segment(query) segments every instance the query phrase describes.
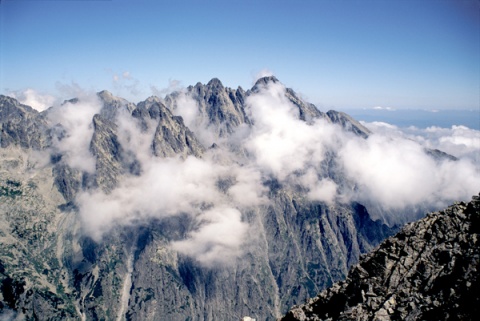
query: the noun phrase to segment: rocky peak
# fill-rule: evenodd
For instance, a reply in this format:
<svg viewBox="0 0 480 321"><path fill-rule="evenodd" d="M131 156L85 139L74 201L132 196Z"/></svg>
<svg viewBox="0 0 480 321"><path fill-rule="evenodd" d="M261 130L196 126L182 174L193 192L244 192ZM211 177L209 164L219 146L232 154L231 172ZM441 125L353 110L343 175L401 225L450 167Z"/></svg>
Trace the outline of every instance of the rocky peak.
<svg viewBox="0 0 480 321"><path fill-rule="evenodd" d="M480 231L480 197L475 195L470 203L458 203L442 211L428 214L424 219L406 225L397 235L386 240L374 251L364 257L350 271L346 280L335 284L312 299L306 304L294 307L281 321L332 320L377 320L381 321L396 320L473 320L480 311L479 279L480 259L479 235Z"/></svg>
<svg viewBox="0 0 480 321"><path fill-rule="evenodd" d="M173 113L165 105L161 99L155 96L151 96L146 100L138 103L136 108L133 113L134 117L140 118L144 119L149 116L152 119L158 119L164 117L168 117Z"/></svg>
<svg viewBox="0 0 480 321"><path fill-rule="evenodd" d="M11 144L17 144L25 148L42 149L49 145L50 143L49 137L46 129L47 125L43 116L36 110L28 106L22 104L17 100L11 97L0 95L0 145L3 149Z"/></svg>
<svg viewBox="0 0 480 321"><path fill-rule="evenodd" d="M184 123L182 117L174 115L171 110L164 105L158 97L152 97L138 104L136 109L132 112L132 116L139 120L143 129L147 131L149 124L149 120L156 120L156 127L152 147L154 155L162 157L169 157L177 155L184 157L188 155L194 155L198 157L203 153L205 149L192 132Z"/></svg>
<svg viewBox="0 0 480 321"><path fill-rule="evenodd" d="M106 101L110 101L114 100L114 97L112 93L106 90L105 90L98 92L98 96L103 100Z"/></svg>
<svg viewBox="0 0 480 321"><path fill-rule="evenodd" d="M285 88L285 97L298 108L299 112L300 119L304 121L311 122L315 119L322 118L330 121L326 115L322 112L318 110L316 106L301 99L293 89L289 88ZM246 94L257 93L262 89L271 84L282 84L274 75L263 77L258 79L252 89Z"/></svg>
<svg viewBox="0 0 480 321"><path fill-rule="evenodd" d="M135 105L122 98L114 96L113 94L106 90L104 90L96 94L104 104L100 112L102 116L108 119L114 120L120 110L129 114L135 109Z"/></svg>
<svg viewBox="0 0 480 321"><path fill-rule="evenodd" d="M266 86L271 83L280 83L280 82L275 76L271 75L272 76L267 76L259 78L255 83L256 84L252 87L252 91L254 92L258 91L261 86Z"/></svg>
<svg viewBox="0 0 480 321"><path fill-rule="evenodd" d="M246 93L242 88L234 89L223 86L219 79L214 78L205 85L198 82L194 87L191 86L187 88L187 95L193 99L197 103L199 114L197 122L202 124L216 132L219 137L223 137L232 133L236 127L244 123L251 123L245 113L244 102ZM170 109L174 111L177 107L176 100L178 97L178 93L172 93L164 99Z"/></svg>
<svg viewBox="0 0 480 321"><path fill-rule="evenodd" d="M219 79L217 78L213 78L207 83L207 87L208 87L213 90L213 89L217 90L221 90L224 89L223 85Z"/></svg>
<svg viewBox="0 0 480 321"><path fill-rule="evenodd" d="M159 104L163 104L163 103L162 99L156 96L150 96L144 101L138 103L137 106L142 106L142 105L148 109L152 105L156 103Z"/></svg>
<svg viewBox="0 0 480 321"><path fill-rule="evenodd" d="M3 120L7 118L11 118L17 115L23 115L28 113L37 114L39 112L29 106L21 104L17 99L4 95L0 95L0 119Z"/></svg>

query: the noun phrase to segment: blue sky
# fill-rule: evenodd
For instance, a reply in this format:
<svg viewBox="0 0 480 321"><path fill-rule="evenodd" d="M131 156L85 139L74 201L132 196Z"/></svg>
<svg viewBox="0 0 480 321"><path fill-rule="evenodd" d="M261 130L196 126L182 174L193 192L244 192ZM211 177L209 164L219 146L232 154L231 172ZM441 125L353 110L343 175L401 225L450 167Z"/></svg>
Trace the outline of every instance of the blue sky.
<svg viewBox="0 0 480 321"><path fill-rule="evenodd" d="M368 108L379 106L396 108L455 109L480 109L480 9L478 0L454 0L310 1L289 0L197 1L168 0L158 1L42 1L0 0L0 94L32 88L40 92L57 95L65 85L77 84L81 87L98 91L106 89L135 102L142 100L177 80L184 86L207 82L217 76L225 86L250 88L256 75L263 70L270 70L286 85L299 92L321 109Z"/></svg>

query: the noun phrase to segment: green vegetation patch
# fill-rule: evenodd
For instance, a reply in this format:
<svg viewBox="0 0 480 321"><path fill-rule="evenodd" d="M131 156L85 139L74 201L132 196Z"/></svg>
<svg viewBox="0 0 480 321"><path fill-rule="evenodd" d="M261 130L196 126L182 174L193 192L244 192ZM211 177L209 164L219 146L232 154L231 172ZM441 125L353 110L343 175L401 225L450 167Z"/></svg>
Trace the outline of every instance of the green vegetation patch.
<svg viewBox="0 0 480 321"><path fill-rule="evenodd" d="M16 181L8 179L5 183L0 186L0 196L5 196L14 198L18 196L22 195L21 184L22 186L21 182Z"/></svg>

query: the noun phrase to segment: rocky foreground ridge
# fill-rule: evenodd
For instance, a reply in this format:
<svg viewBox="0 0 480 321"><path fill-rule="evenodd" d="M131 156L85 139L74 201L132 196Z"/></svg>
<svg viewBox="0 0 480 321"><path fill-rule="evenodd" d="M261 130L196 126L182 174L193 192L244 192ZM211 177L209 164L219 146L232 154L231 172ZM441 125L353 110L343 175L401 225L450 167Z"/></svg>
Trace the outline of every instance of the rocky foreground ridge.
<svg viewBox="0 0 480 321"><path fill-rule="evenodd" d="M469 204L463 202L453 205L442 211L430 213L424 218L416 222L408 224L396 235L387 239L374 251L364 256L350 271L346 280L335 284L304 304L291 309L281 321L337 320L472 320L479 316L480 308L480 280L479 276L480 266L480 249L479 244L480 222L480 197L475 195Z"/></svg>

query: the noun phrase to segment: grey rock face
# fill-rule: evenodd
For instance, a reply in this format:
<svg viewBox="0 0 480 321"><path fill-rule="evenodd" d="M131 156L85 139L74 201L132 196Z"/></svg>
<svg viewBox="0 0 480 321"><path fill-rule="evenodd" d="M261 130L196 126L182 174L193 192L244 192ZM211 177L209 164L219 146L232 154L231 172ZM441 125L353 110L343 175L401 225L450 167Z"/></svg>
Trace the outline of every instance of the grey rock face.
<svg viewBox="0 0 480 321"><path fill-rule="evenodd" d="M148 120L153 120L156 126L152 145L152 149L155 156L162 157L171 157L177 155L184 157L191 155L200 157L205 149L188 127L185 126L182 117L173 115L171 111L161 102L153 98L139 104L138 106L131 114L139 120L146 131L148 127Z"/></svg>
<svg viewBox="0 0 480 321"><path fill-rule="evenodd" d="M331 207L324 204L313 204L299 194L288 192L282 188L278 189L273 188L272 195L275 204L269 208L262 223L268 247L267 255L269 260L269 266L278 287L281 310L290 304L298 304L301 299L342 278L352 264L356 263L360 254L372 249L374 245L393 233L393 230L378 222L371 221L365 214L364 210L360 205ZM361 232L365 224L370 225L371 236Z"/></svg>
<svg viewBox="0 0 480 321"><path fill-rule="evenodd" d="M0 149L0 314L10 311L15 317L24 314L27 319L73 320L76 314L73 303L74 299L67 280L70 279L69 271L63 259L71 253L70 237L66 233L74 218L73 213L62 213L58 207L64 200L60 193L54 188L54 181L51 168L40 168L32 176L28 169L31 161L23 149L10 147L6 149Z"/></svg>
<svg viewBox="0 0 480 321"><path fill-rule="evenodd" d="M437 149L431 149L425 148L425 152L433 158L438 161L445 160L445 159L453 161L457 161L459 159L449 154L444 152Z"/></svg>
<svg viewBox="0 0 480 321"><path fill-rule="evenodd" d="M371 132L367 128L351 117L345 113L332 110L327 112L327 115L332 122L341 125L345 130L350 131L362 137L367 138Z"/></svg>
<svg viewBox="0 0 480 321"><path fill-rule="evenodd" d="M250 123L245 111L245 104L246 92L240 87L235 90L224 86L219 79L214 78L205 85L198 83L194 86L187 87L187 93L198 105L199 116L204 120L206 125L214 129L214 130L220 138L230 134L241 124ZM165 101L171 110L176 110L176 99L177 93L166 97Z"/></svg>
<svg viewBox="0 0 480 321"><path fill-rule="evenodd" d="M114 96L109 92L104 90L97 94L103 103L103 106L99 114L106 119L111 120L109 121L114 121L118 114L122 112L129 114L134 110L136 106L132 103L122 98Z"/></svg>
<svg viewBox="0 0 480 321"><path fill-rule="evenodd" d="M73 204L74 201L77 194L82 188L82 174L80 171L71 168L67 165L63 163L57 163L52 169L52 173L54 176L54 184L57 189L63 196L66 202Z"/></svg>
<svg viewBox="0 0 480 321"><path fill-rule="evenodd" d="M305 304L293 308L282 320L438 320L473 320L479 312L480 296L478 291L480 284L479 272L480 264L480 248L478 243L480 230L480 197L474 196L472 202L456 204L442 211L429 214L418 222L408 224L396 235L383 242L375 251L362 257L359 263L351 269L346 280L335 284Z"/></svg>
<svg viewBox="0 0 480 321"><path fill-rule="evenodd" d="M42 149L50 144L49 136L47 132L47 123L40 113L28 106L20 104L18 101L10 97L0 95L0 145L3 149L11 145L18 145L24 148L30 148L38 150Z"/></svg>
<svg viewBox="0 0 480 321"><path fill-rule="evenodd" d="M96 158L96 163L95 184L100 187L105 191L110 191L117 185L119 178L122 174L128 173L131 166L125 158L125 152L121 145L117 136L117 125L99 114L96 114L93 118L94 133L91 140L90 147L91 152Z"/></svg>

